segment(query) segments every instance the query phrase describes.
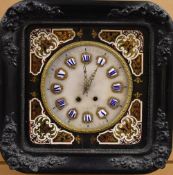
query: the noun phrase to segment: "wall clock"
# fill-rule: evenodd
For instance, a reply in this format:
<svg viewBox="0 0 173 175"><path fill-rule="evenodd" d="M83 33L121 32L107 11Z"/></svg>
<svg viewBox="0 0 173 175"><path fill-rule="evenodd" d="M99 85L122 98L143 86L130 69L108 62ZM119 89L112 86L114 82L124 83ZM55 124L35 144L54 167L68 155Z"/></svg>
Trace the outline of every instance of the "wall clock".
<svg viewBox="0 0 173 175"><path fill-rule="evenodd" d="M173 44L172 37L172 22L167 13L156 5L148 2L88 1L74 1L70 2L62 1L38 1L23 1L10 8L1 20L1 60L0 64L1 68L1 151L3 156L10 168L29 173L77 172L134 173L147 173L164 167L171 151L171 134L170 117L172 113L172 50Z"/></svg>

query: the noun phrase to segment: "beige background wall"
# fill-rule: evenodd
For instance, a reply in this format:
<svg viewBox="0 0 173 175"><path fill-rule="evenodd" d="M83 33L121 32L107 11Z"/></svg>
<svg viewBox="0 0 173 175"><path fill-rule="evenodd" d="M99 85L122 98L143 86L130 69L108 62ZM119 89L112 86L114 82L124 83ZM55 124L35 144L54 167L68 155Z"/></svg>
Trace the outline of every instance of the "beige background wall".
<svg viewBox="0 0 173 175"><path fill-rule="evenodd" d="M173 151L172 154L169 160L165 169L161 170L159 170L151 174L152 175L172 175L173 173ZM154 2L158 4L168 12L172 17L173 19L173 0L152 0L152 2ZM8 166L6 164L1 156L0 157L0 175L21 175L23 174L15 171L9 170ZM15 3L19 1L17 0L0 0L0 18L4 14L7 9L8 8L14 4Z"/></svg>

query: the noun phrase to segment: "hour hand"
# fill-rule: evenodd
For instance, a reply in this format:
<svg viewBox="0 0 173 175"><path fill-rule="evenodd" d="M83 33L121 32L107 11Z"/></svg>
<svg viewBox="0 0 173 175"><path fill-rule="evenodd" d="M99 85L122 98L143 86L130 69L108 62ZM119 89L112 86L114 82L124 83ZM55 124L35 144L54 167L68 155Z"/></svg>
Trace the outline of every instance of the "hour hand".
<svg viewBox="0 0 173 175"><path fill-rule="evenodd" d="M82 55L81 61L83 62L84 66L83 65L84 75L84 85L83 94L84 94L88 92L88 88L89 84L88 86L89 83L87 75L87 72L86 65L90 63L91 61L91 54L88 53L85 47L85 51Z"/></svg>
<svg viewBox="0 0 173 175"><path fill-rule="evenodd" d="M86 85L84 85L83 94L87 93L88 95L88 86Z"/></svg>

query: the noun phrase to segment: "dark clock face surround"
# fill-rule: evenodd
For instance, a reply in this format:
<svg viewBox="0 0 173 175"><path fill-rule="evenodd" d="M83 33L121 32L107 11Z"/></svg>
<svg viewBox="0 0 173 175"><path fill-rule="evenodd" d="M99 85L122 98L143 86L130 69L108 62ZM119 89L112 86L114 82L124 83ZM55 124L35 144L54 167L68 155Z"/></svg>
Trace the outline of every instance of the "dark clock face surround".
<svg viewBox="0 0 173 175"><path fill-rule="evenodd" d="M0 53L1 57L0 64L1 72L0 76L1 100L0 121L2 127L0 131L1 138L0 147L3 158L12 169L27 173L67 173L71 172L100 173L149 173L165 166L171 152L171 128L170 123L172 111L172 80L172 46L172 21L167 13L157 5L150 2L92 1L54 1L39 0L37 1L21 1L9 9L1 20L0 32L1 48ZM107 128L102 127L99 131L85 132L77 132L68 127L64 127L62 123L54 120L53 116L47 109L43 101L41 86L41 81L44 76L44 72L51 61L60 51L69 46L81 42L96 42L112 49L121 56L128 67L132 78L132 94L129 106L119 120ZM90 126L92 119L99 117L109 121L112 112L122 105L122 99L117 104L118 93L124 92L116 81L122 77L118 72L115 64L109 74L104 70L110 63L110 54L101 55L101 61L106 56L107 61L98 74L110 79L113 83L111 91L114 95L108 94L103 106L95 106L94 111L88 110L84 121ZM50 84L48 88L52 91L53 104L57 99L56 109L65 112L73 104L67 99L68 105L63 109L64 104L59 98L66 97L62 94L66 91L66 76L62 80L58 80L59 86ZM79 67L72 64L73 68L66 64L62 66L57 65L56 74L62 67L65 71L74 73ZM98 78L97 76L93 84L82 86L85 95L90 95ZM88 76L94 69L89 70L90 65L95 65L97 58L95 53L87 66ZM92 97L93 104L98 104L102 97L100 95ZM75 119L82 119L81 111L76 115L70 115ZM76 97L75 101L82 104L84 98ZM94 52L86 49L90 55ZM111 90L109 84L107 93ZM90 113L93 118L87 117ZM104 107L105 111L99 112ZM65 114L64 119L69 115ZM111 98L111 103L107 102Z"/></svg>
<svg viewBox="0 0 173 175"><path fill-rule="evenodd" d="M83 149L88 150L96 148L100 150L101 153L103 149L105 150L106 148L111 149L135 148L139 148L143 147L147 144L146 140L146 136L150 133L147 130L147 126L146 124L148 120L146 116L148 116L147 112L149 102L148 95L149 71L149 49L150 45L149 38L150 33L149 29L148 29L143 26L130 26L126 25L122 26L118 25L113 26L97 25L80 25L77 27L72 25L66 26L59 24L57 25L32 25L25 30L25 48L27 55L25 62L26 67L25 72L26 79L25 84L26 92L25 107L27 116L25 116L25 131L24 138L27 144L35 148L53 148L57 150L61 149L61 150L65 152L71 150L70 152L77 150ZM56 52L66 46L75 42L86 41L98 42L104 44L113 49L116 49L111 45L103 41L101 41L98 35L101 30L116 31L122 31L120 30L129 31L140 31L142 34L144 39L143 58L143 73L138 80L138 76L135 76L131 73L133 84L133 89L131 101L137 98L141 100L143 105L142 114L142 121L141 126L142 124L141 138L139 142L135 144L100 144L96 141L99 134L99 132L93 133L86 133L74 132L69 130L56 122L50 116L50 121L54 123L63 131L66 129L67 133L71 132L74 137L73 140L74 140L72 144L47 144L34 143L33 140L31 142L30 133L30 125L29 112L30 110L29 101L34 98L38 98L42 102L40 87L42 73L46 64ZM73 29L75 32L75 37L71 40L66 43L63 43L58 46L58 49L53 50L50 55L45 61L43 68L38 76L34 76L30 73L30 67L27 65L30 65L30 38L31 32L36 29ZM127 65L129 65L128 59L124 59ZM70 139L70 136L65 136L67 140ZM49 115L47 111L44 109L45 114ZM109 136L102 136L102 139ZM95 37L94 32L97 32ZM61 133L62 136L65 133ZM126 111L125 116L128 111Z"/></svg>

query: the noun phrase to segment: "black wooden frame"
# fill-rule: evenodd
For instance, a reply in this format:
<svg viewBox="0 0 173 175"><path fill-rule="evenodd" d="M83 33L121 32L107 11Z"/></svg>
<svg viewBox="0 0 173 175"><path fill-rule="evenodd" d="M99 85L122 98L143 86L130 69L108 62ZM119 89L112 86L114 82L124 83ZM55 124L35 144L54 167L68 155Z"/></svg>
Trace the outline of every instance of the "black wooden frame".
<svg viewBox="0 0 173 175"><path fill-rule="evenodd" d="M89 2L85 1L73 1L67 2L61 1L57 2L53 0L48 2L39 0L33 1L20 2L9 9L1 21L0 34L1 38L0 43L0 84L1 94L0 117L1 151L4 158L10 167L19 171L26 172L42 172L46 173L57 172L86 172L109 173L148 173L165 166L171 151L171 130L170 121L173 111L172 107L173 103L172 99L173 89L173 74L172 70L173 30L172 22L168 14L155 4L148 2L93 1ZM22 44L24 41L23 32L26 27L33 22L40 20L54 22L81 21L85 22L88 21L99 23L101 22L105 24L112 23L126 23L136 25L139 23L146 25L151 32L150 37L151 42L150 55L150 64L149 85L150 93L148 94L150 101L148 112L150 112L148 117L150 122L147 126L150 130L151 137L146 139L151 140L149 144L138 152L134 148L131 152L122 154L117 152L111 153L100 154L96 151L91 153L84 154L80 153L70 154L60 154L56 151L47 153L43 152L36 153L31 150L25 150L21 138L22 120L24 116L24 87L25 77L22 76L24 71L24 63L25 56Z"/></svg>

